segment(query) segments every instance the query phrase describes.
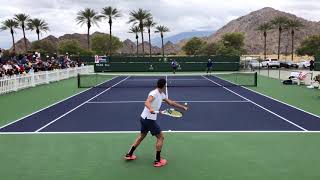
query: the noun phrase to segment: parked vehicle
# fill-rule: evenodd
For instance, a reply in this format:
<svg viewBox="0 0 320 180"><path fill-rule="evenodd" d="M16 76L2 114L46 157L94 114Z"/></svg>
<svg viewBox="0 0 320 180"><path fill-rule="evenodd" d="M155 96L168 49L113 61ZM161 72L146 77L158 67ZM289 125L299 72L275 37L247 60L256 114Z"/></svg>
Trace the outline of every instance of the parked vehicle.
<svg viewBox="0 0 320 180"><path fill-rule="evenodd" d="M262 67L262 63L261 63L257 60L250 60L248 63L250 68L255 69L257 69Z"/></svg>
<svg viewBox="0 0 320 180"><path fill-rule="evenodd" d="M274 68L272 67L280 68L280 63L277 59L273 59L269 58L261 62L263 67Z"/></svg>
<svg viewBox="0 0 320 180"><path fill-rule="evenodd" d="M289 68L298 68L299 67L298 64L292 61L279 61L280 63L280 67Z"/></svg>
<svg viewBox="0 0 320 180"><path fill-rule="evenodd" d="M301 61L297 63L300 69L301 68L309 68L310 66L310 61L304 60Z"/></svg>

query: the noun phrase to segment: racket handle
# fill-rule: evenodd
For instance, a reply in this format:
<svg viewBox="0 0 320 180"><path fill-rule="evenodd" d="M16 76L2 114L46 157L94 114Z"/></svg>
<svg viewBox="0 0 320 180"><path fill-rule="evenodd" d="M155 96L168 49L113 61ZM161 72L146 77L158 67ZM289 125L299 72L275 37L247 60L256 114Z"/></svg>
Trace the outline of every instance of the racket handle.
<svg viewBox="0 0 320 180"><path fill-rule="evenodd" d="M155 114L159 114L161 112L159 111L154 111Z"/></svg>

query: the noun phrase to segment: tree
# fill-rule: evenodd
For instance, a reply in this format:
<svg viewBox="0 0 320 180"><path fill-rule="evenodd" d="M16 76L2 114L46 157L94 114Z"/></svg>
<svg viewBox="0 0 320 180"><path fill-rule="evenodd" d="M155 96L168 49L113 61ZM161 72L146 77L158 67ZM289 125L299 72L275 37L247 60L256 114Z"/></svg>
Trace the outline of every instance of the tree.
<svg viewBox="0 0 320 180"><path fill-rule="evenodd" d="M139 46L138 42L138 38L139 38L138 34L140 31L140 30L139 26L132 26L129 31L129 33L134 33L136 36L136 54L138 58L138 52L139 54L138 48L138 44Z"/></svg>
<svg viewBox="0 0 320 180"><path fill-rule="evenodd" d="M88 50L90 50L90 29L93 25L97 25L98 27L98 22L100 21L101 17L97 12L92 9L88 8L85 9L80 11L77 14L76 20L77 24L80 24L81 26L85 24L87 25L87 36Z"/></svg>
<svg viewBox="0 0 320 180"><path fill-rule="evenodd" d="M47 53L52 54L57 52L57 46L49 41L45 40L41 40L43 41L38 41L32 42L31 47L32 50L34 51Z"/></svg>
<svg viewBox="0 0 320 180"><path fill-rule="evenodd" d="M217 48L216 55L227 56L241 56L244 52L243 50L234 48L235 47L229 46L225 46L223 42L221 41L217 43Z"/></svg>
<svg viewBox="0 0 320 180"><path fill-rule="evenodd" d="M293 20L288 20L287 24L287 28L288 28L290 32L291 30L291 38L292 42L291 46L292 44L291 49L291 59L293 62L294 52L294 44L295 32L301 30L299 29L304 27L304 25L300 20L296 19L291 19Z"/></svg>
<svg viewBox="0 0 320 180"><path fill-rule="evenodd" d="M152 17L150 12L146 10L140 9L137 10L139 11L131 11L130 14L129 22L127 23L134 23L135 26L137 23L140 29L142 41L142 54L144 57L144 37L143 35L144 31L144 27L145 21L151 18Z"/></svg>
<svg viewBox="0 0 320 180"><path fill-rule="evenodd" d="M242 54L246 53L246 50L244 48L244 41L245 37L243 33L233 32L235 33L228 33L224 34L221 41L226 48L228 48L228 50L233 50L229 52L236 52Z"/></svg>
<svg viewBox="0 0 320 180"><path fill-rule="evenodd" d="M316 56L320 55L320 35L314 35L307 38L302 42L300 46L297 50L297 54L303 56L301 55Z"/></svg>
<svg viewBox="0 0 320 180"><path fill-rule="evenodd" d="M27 52L27 42L25 32L26 27L25 26L27 22L30 18L29 15L24 14L20 13L22 14L16 14L14 15L14 19L18 22L23 32L23 36L24 40L25 49Z"/></svg>
<svg viewBox="0 0 320 180"><path fill-rule="evenodd" d="M116 51L122 47L122 44L119 38L112 36L111 41L112 39L111 43L110 41L109 37L108 37L104 35L97 35L93 37L92 36L91 42L92 40L92 50L96 52L98 54L104 54L107 52L111 53L112 54L116 52ZM110 43L111 44L113 45L111 47ZM112 49L109 48L112 47Z"/></svg>
<svg viewBox="0 0 320 180"><path fill-rule="evenodd" d="M151 36L151 28L155 26L157 24L152 20L154 19L150 18L146 20L145 25L145 26L148 30L149 44L150 45L149 49L150 57L152 56L152 52L150 51L152 51Z"/></svg>
<svg viewBox="0 0 320 180"><path fill-rule="evenodd" d="M81 48L80 43L76 40L66 40L59 42L58 47L58 52L62 54L69 53L67 54L73 55L80 54L85 51L83 50L85 49Z"/></svg>
<svg viewBox="0 0 320 180"><path fill-rule="evenodd" d="M105 19L108 19L109 29L109 42L113 42L112 39L112 27L113 19L115 19L119 17L121 17L121 15L119 11L115 8L113 8L111 6L103 8L102 15ZM109 54L111 57L112 48L113 44L111 43L109 43Z"/></svg>
<svg viewBox="0 0 320 180"><path fill-rule="evenodd" d="M32 31L35 30L36 30L37 35L38 39L39 41L40 39L40 34L43 30L45 32L49 31L49 29L48 25L45 21L45 20L40 19L36 18L34 19L29 19L27 24L28 28L27 29Z"/></svg>
<svg viewBox="0 0 320 180"><path fill-rule="evenodd" d="M162 42L162 54L164 58L164 44L163 40L164 34L165 32L169 32L170 31L168 27L160 25L156 27L156 29L155 33L160 33L161 38Z"/></svg>
<svg viewBox="0 0 320 180"><path fill-rule="evenodd" d="M239 33L235 32L236 33L227 33L223 35L222 40L223 44L227 47L232 47L236 49L240 49L243 48L244 44L244 40L245 38L243 33Z"/></svg>
<svg viewBox="0 0 320 180"><path fill-rule="evenodd" d="M272 28L272 24L267 22L264 23L261 24L261 26L260 24L256 30L261 32L263 33L264 41L264 59L267 59L267 36L268 30L269 32Z"/></svg>
<svg viewBox="0 0 320 180"><path fill-rule="evenodd" d="M18 24L19 26L18 22L12 19L9 19L5 20L3 23L2 21L2 25L0 29L3 31L6 30L10 30L11 35L12 35L13 51L15 51L15 41L14 37L15 29L18 28Z"/></svg>
<svg viewBox="0 0 320 180"><path fill-rule="evenodd" d="M218 43L204 43L204 44L199 51L200 54L209 56L214 55L216 55L219 47L217 44Z"/></svg>
<svg viewBox="0 0 320 180"><path fill-rule="evenodd" d="M194 37L188 41L182 48L183 52L184 50L187 55L194 55L198 54L200 50L203 46L205 43L204 41L197 37Z"/></svg>
<svg viewBox="0 0 320 180"><path fill-rule="evenodd" d="M278 59L280 59L280 55L281 41L281 36L283 29L286 25L288 21L288 18L283 16L279 16L275 17L272 21L271 19L271 22L274 26L274 28L277 28L279 32L278 39Z"/></svg>

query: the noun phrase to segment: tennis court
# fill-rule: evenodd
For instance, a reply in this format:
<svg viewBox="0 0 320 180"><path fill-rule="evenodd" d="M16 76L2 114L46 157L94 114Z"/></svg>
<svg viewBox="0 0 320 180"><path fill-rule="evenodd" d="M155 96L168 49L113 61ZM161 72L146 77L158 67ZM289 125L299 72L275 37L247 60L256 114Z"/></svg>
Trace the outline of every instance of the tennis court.
<svg viewBox="0 0 320 180"><path fill-rule="evenodd" d="M86 87L94 87L87 90L23 118L8 124L0 128L1 134L38 133L119 133L123 132L127 133L139 131L139 116L144 106L144 102L149 91L154 89L156 80L160 78L166 78L168 82L167 91L169 98L182 103L188 103L190 110L184 113L183 119L175 119L164 116L159 116L159 122L164 131L179 132L212 132L210 131L241 132L275 132L320 131L320 117L304 111L252 91L243 86L248 86L255 85L256 81L256 74L240 75L231 74L227 76L215 75L210 76L198 75L134 75L84 76L79 80L80 85Z"/></svg>

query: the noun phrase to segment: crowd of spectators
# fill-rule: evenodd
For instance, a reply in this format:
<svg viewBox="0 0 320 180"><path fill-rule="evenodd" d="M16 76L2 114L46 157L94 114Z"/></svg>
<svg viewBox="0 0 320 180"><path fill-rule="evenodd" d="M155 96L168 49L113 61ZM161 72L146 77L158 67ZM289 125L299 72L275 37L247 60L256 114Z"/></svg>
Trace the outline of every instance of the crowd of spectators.
<svg viewBox="0 0 320 180"><path fill-rule="evenodd" d="M35 53L30 53L23 55L11 55L11 57L5 60L4 61L3 54L3 50L0 49L0 77L16 75L29 73L43 71L50 71L56 69L64 69L72 67L77 67L84 66L84 63L79 59L78 58L75 62L70 59L68 54L60 56L54 55L50 57L51 56L46 56L44 57L39 54L41 53L33 52Z"/></svg>

